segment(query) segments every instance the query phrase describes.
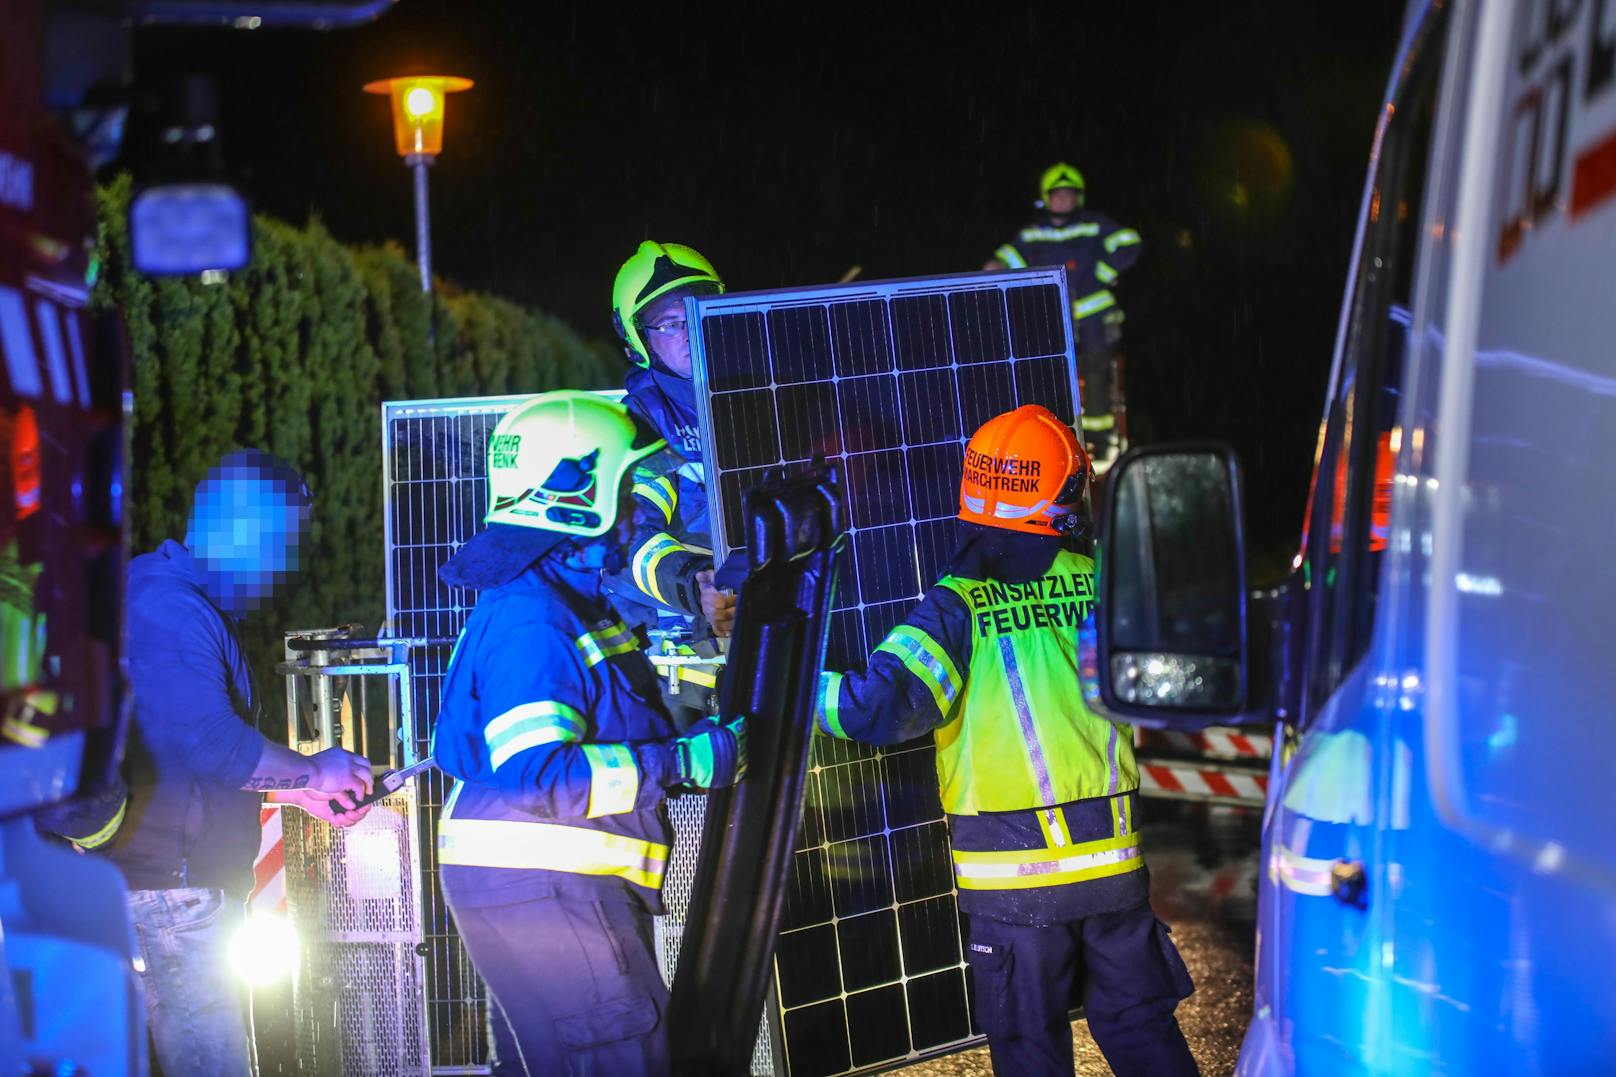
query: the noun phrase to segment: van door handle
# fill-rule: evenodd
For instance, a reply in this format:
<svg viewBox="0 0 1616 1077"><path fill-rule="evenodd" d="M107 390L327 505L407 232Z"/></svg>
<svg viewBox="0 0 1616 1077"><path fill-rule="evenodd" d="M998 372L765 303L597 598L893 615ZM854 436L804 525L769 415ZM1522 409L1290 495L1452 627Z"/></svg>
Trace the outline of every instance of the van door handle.
<svg viewBox="0 0 1616 1077"><path fill-rule="evenodd" d="M1335 859L1331 866L1330 881L1331 893L1339 902L1358 908L1366 907L1366 889L1367 879L1363 862L1358 860Z"/></svg>

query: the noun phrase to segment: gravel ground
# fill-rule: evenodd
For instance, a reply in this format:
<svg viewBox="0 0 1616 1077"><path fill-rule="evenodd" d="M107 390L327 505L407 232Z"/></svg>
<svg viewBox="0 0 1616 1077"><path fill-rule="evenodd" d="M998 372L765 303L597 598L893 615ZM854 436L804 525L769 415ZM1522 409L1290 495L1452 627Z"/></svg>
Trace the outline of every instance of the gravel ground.
<svg viewBox="0 0 1616 1077"><path fill-rule="evenodd" d="M1149 820L1142 836L1152 875L1152 903L1158 915L1172 926L1174 938L1197 986L1196 993L1178 1007L1177 1017L1204 1076L1232 1074L1253 1005L1252 966L1259 819L1254 811L1146 802ZM905 1077L988 1077L992 1070L987 1049L983 1047L902 1068ZM1111 1073L1082 1020L1073 1023L1075 1070L1080 1077Z"/></svg>

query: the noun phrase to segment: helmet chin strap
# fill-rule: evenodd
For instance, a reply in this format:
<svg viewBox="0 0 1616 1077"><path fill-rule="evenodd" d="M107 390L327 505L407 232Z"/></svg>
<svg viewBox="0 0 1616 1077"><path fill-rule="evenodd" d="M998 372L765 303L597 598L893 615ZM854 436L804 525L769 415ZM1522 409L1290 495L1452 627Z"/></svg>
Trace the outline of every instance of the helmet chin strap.
<svg viewBox="0 0 1616 1077"><path fill-rule="evenodd" d="M593 540L568 539L567 544L568 548L564 556L564 562L575 569L598 570L608 574L615 574L623 571L629 566L628 556L620 543L608 541L611 531Z"/></svg>

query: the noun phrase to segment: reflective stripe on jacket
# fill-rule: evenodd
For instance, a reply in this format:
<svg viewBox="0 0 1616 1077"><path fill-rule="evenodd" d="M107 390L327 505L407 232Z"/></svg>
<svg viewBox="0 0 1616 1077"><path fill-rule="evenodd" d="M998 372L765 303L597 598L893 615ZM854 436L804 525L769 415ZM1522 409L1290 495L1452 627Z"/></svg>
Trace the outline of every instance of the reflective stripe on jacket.
<svg viewBox="0 0 1616 1077"><path fill-rule="evenodd" d="M493 905L543 896L578 895L589 900L618 899L630 892L659 913L662 876L672 838L661 801L678 772L667 741L676 735L639 637L614 616L598 589L598 573L567 569L547 558L508 584L483 593L456 646L445 681L433 749L441 769L459 779L439 826L439 852L446 890L457 905Z"/></svg>
<svg viewBox="0 0 1616 1077"><path fill-rule="evenodd" d="M1009 268L1055 265L1065 266L1074 319L1078 321L1116 307L1117 299L1109 287L1117 282L1120 273L1135 264L1143 247L1138 231L1119 225L1103 214L1080 208L1058 225L1047 215L1020 231L1014 240L996 249L994 257Z"/></svg>

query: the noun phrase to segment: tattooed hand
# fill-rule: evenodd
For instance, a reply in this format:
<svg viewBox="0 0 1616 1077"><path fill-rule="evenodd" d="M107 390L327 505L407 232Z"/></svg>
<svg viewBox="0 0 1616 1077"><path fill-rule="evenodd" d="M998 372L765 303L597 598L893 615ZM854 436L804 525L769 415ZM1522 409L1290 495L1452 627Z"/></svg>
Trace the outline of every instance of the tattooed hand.
<svg viewBox="0 0 1616 1077"><path fill-rule="evenodd" d="M249 777L242 787L245 789L264 792L286 790L297 790L305 788L309 785L309 776L305 775L294 778Z"/></svg>

